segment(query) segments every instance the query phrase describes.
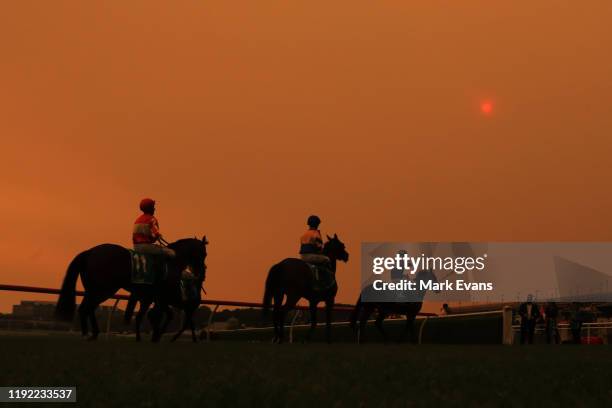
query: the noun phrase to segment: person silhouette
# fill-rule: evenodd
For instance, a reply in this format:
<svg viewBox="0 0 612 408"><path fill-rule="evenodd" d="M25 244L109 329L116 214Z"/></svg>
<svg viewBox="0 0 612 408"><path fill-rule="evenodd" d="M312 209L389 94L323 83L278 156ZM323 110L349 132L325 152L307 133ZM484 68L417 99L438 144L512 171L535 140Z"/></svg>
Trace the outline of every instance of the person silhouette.
<svg viewBox="0 0 612 408"><path fill-rule="evenodd" d="M163 242L163 238L159 230L159 225L158 221L154 215L155 211L155 200L149 198L141 199L139 208L143 213L135 220L133 228L132 238L134 250L139 253L157 255L162 255L166 257L175 257L175 251L167 247L156 244L158 242Z"/></svg>

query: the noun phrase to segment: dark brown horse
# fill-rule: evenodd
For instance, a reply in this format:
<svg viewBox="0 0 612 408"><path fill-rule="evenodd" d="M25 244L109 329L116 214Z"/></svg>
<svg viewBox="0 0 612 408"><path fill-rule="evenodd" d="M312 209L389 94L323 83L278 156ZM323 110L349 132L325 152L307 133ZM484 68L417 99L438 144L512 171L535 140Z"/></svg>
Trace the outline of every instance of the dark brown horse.
<svg viewBox="0 0 612 408"><path fill-rule="evenodd" d="M294 308L300 299L305 297L309 302L311 321L311 327L307 336L311 336L316 327L316 318L317 306L320 301L325 302L326 312L326 341L331 342L331 321L335 298L338 288L336 281L329 288L321 290L314 290L314 277L310 266L300 259L294 258L287 258L271 267L266 280L263 304L265 316L274 299L273 315L274 331L274 342L282 343L284 339L284 325L286 313ZM333 237L326 236L328 240L324 245L322 252L330 259L332 271L335 275L337 260L347 262L349 257L344 245L338 238L335 233ZM286 300L283 306L283 300L286 296Z"/></svg>
<svg viewBox="0 0 612 408"><path fill-rule="evenodd" d="M375 325L382 335L385 341L387 340L387 335L383 327L383 322L385 318L392 314L397 315L405 315L406 319L406 329L410 340L414 340L414 327L416 317L421 310L426 290L407 291L404 298L410 301L386 302L368 302L362 301L366 290L373 290L371 286L366 286L358 299L350 318L350 325L353 329L357 329L356 323L359 319L359 326L357 334L359 342L365 342L365 329L369 316L375 311L377 311L377 316L375 321ZM415 274L415 282L425 281L438 282L437 278L432 270L421 270Z"/></svg>
<svg viewBox="0 0 612 408"><path fill-rule="evenodd" d="M149 318L153 327L158 327L161 323L163 314L165 314L166 318L159 332L160 337L165 331L173 317L173 311L169 306L175 307L185 314L182 325L178 332L173 336L172 341L176 341L187 328L191 329L192 341L197 343L197 337L195 331L195 323L193 317L195 312L199 307L201 303L201 296L203 280L197 279L197 276L195 280L183 281L186 286L183 290L190 291L189 295L185 297L173 297L166 300L166 307L158 304L149 312ZM139 300L135 294L131 294L124 316L124 320L126 324L130 323L137 303L139 303L140 307L135 320L135 326L136 340L140 341L141 337L140 332L142 321L154 299L147 298Z"/></svg>
<svg viewBox="0 0 612 408"><path fill-rule="evenodd" d="M92 248L81 253L75 257L69 266L64 279L56 308L56 316L63 320L72 320L76 306L75 295L77 279L80 275L85 292L79 311L82 333L86 337L88 333L88 319L91 325L91 335L88 339L95 340L99 334L99 330L95 315L95 311L99 304L113 296L119 289L123 289L131 293L137 299L144 302L155 302L162 309L181 296L180 283L182 271L189 267L202 282L205 278L206 238L202 240L192 238L179 240L167 246L176 252L176 257L168 260L168 275L154 285L135 284L131 283L131 256L128 250L118 245L110 244L103 244ZM157 341L161 336L159 324L153 324L153 340Z"/></svg>

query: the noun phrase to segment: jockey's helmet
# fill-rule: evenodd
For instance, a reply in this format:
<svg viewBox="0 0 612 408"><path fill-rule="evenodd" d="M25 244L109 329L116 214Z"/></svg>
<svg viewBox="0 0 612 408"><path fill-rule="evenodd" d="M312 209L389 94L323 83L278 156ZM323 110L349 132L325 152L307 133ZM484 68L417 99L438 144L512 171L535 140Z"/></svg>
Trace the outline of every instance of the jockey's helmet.
<svg viewBox="0 0 612 408"><path fill-rule="evenodd" d="M307 221L307 225L311 227L316 228L320 225L321 221L319 217L315 215L312 215L308 217Z"/></svg>
<svg viewBox="0 0 612 408"><path fill-rule="evenodd" d="M150 198L145 198L141 200L140 205L139 207L141 211L145 212L149 212L154 208L155 204L155 200L154 200Z"/></svg>

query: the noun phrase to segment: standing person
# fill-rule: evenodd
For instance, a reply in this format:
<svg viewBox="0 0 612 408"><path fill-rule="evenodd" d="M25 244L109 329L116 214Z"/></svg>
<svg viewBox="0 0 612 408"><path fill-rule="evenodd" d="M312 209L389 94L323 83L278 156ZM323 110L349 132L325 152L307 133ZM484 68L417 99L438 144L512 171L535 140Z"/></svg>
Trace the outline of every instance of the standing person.
<svg viewBox="0 0 612 408"><path fill-rule="evenodd" d="M546 338L547 344L550 344L552 339L555 345L560 343L560 336L557 323L558 313L558 308L555 302L549 301L547 303L544 311L546 324Z"/></svg>
<svg viewBox="0 0 612 408"><path fill-rule="evenodd" d="M583 321L582 310L581 312L580 304L576 302L572 303L572 308L570 320L570 328L572 336L573 342L575 344L581 344L581 333Z"/></svg>
<svg viewBox="0 0 612 408"><path fill-rule="evenodd" d="M533 300L533 296L529 294L526 302L522 303L519 307L519 314L521 317L521 338L520 343L524 345L526 341L529 344L533 344L533 340L534 336L536 323L539 316L539 309L537 304Z"/></svg>
<svg viewBox="0 0 612 408"><path fill-rule="evenodd" d="M143 213L134 222L132 238L135 251L139 253L158 255L163 255L167 257L175 257L175 253L172 249L156 244L163 239L159 229L159 225L158 221L154 215L155 211L155 200L148 198L141 200L139 208Z"/></svg>

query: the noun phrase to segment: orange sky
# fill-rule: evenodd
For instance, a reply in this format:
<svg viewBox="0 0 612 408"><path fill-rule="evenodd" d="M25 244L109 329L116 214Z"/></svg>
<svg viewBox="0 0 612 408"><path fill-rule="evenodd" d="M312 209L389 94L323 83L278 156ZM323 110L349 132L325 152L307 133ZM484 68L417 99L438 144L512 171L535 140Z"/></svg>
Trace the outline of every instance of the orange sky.
<svg viewBox="0 0 612 408"><path fill-rule="evenodd" d="M5 2L0 18L0 136L2 140L0 219L0 283L59 287L68 262L77 252L104 241L128 245L140 197L155 197L162 231L169 240L206 233L210 238L207 287L208 297L260 301L266 272L272 263L296 253L306 216L315 212L323 218L322 232L338 232L354 258L339 269L339 302L354 302L359 285L359 245L362 240L612 240L611 142L612 70L612 3L604 0L579 3L548 1L518 1L360 2L202 1L46 2ZM18 299L44 296L0 292L0 311L7 311ZM494 110L488 117L479 112L482 100L492 100Z"/></svg>

